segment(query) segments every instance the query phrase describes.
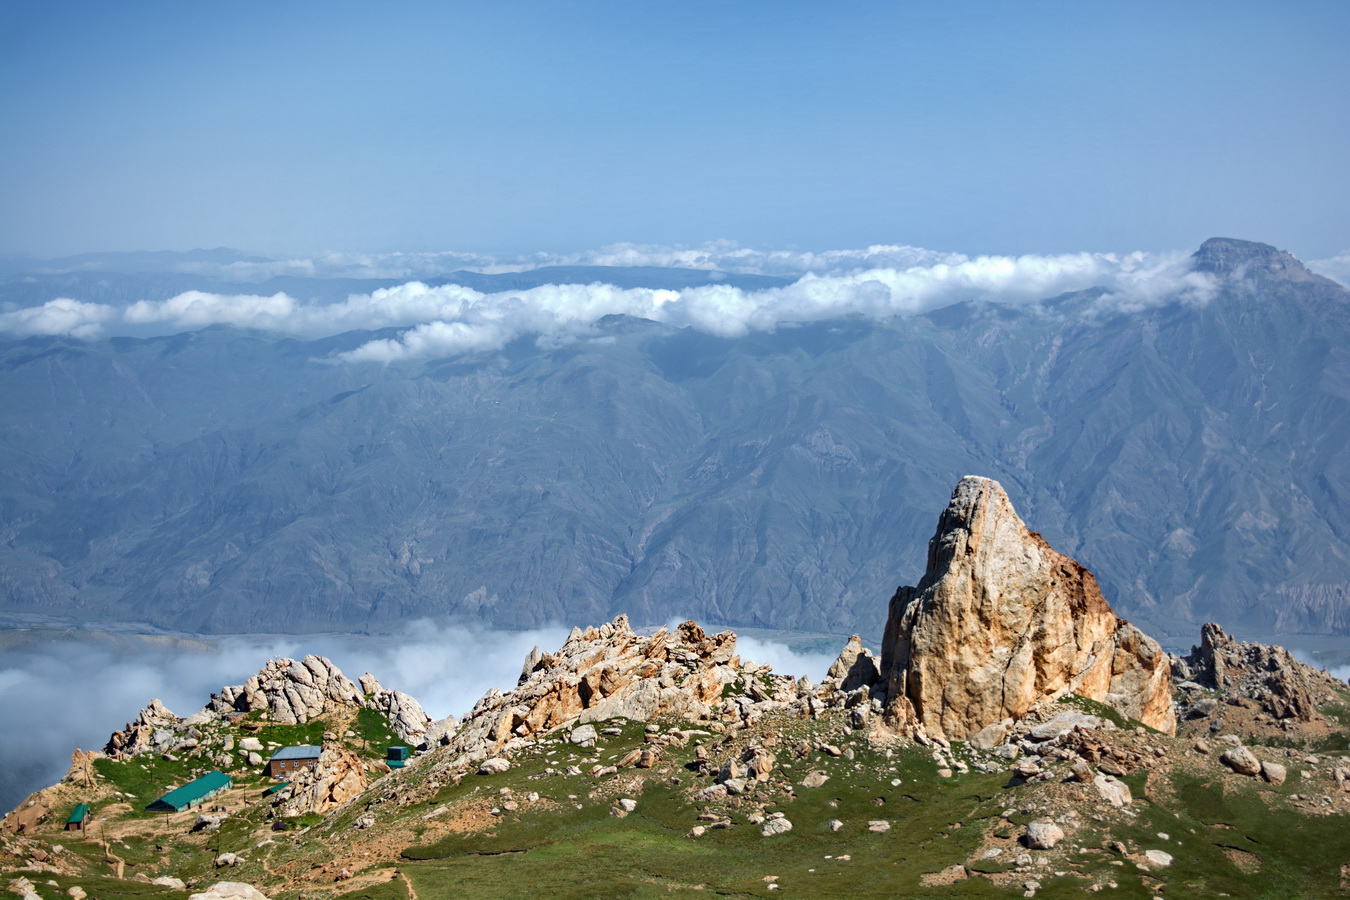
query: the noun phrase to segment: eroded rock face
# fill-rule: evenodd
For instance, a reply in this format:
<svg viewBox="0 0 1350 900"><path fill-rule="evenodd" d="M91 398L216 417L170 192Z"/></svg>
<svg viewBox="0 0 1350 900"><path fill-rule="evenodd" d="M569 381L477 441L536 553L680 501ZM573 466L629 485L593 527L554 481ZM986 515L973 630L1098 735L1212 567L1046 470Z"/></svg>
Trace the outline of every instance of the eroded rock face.
<svg viewBox="0 0 1350 900"><path fill-rule="evenodd" d="M251 677L241 686L228 686L212 698L210 708L220 712L265 710L271 720L284 724L302 724L322 714L333 705L360 706L363 698L360 689L326 658L307 654L303 660L279 659L270 660L259 673Z"/></svg>
<svg viewBox="0 0 1350 900"><path fill-rule="evenodd" d="M338 667L325 657L310 655L299 661L283 658L268 661L259 673L251 677L242 685L225 687L212 697L207 709L218 713L263 710L271 720L284 724L302 724L340 706L373 708L384 715L400 738L414 745L424 742L433 722L414 698L400 691L385 689L370 672L362 676L359 685L347 678ZM453 721L448 721L437 737L453 726Z"/></svg>
<svg viewBox="0 0 1350 900"><path fill-rule="evenodd" d="M369 778L361 761L354 752L340 745L330 744L324 747L314 770L302 769L292 781L289 796L283 803L283 815L294 816L309 813L325 814L360 794L369 784Z"/></svg>
<svg viewBox="0 0 1350 900"><path fill-rule="evenodd" d="M1281 647L1239 641L1226 634L1218 624L1208 623L1203 626L1200 645L1178 663L1179 673L1206 687L1238 697L1255 699L1262 710L1276 719L1293 719L1306 722L1317 718L1316 694L1327 690L1335 682L1329 676L1294 659L1288 651Z"/></svg>
<svg viewBox="0 0 1350 900"><path fill-rule="evenodd" d="M1070 693L1107 703L1127 715L1168 733L1176 731L1169 685L1170 663L1162 647L1111 611L1091 573L1075 561L1054 551L1039 535L1026 529L1000 484L992 479L969 476L959 482L930 542L927 571L917 587L901 587L891 601L881 667L886 683L887 724L947 739L962 739L1006 718L1019 720L1034 706Z"/></svg>
<svg viewBox="0 0 1350 900"><path fill-rule="evenodd" d="M694 622L686 622L673 631L663 629L648 637L633 633L626 615L598 628L574 629L557 653L532 652L517 688L504 694L492 689L469 713L450 742L451 752L486 758L514 741L570 723L587 724L619 717L646 722L661 715L678 715L693 719L706 718L716 704L722 703L722 687L743 676L731 631L709 636ZM795 698L793 679L783 678L784 700Z"/></svg>
<svg viewBox="0 0 1350 900"><path fill-rule="evenodd" d="M121 759L145 753L165 751L171 749L175 731L182 721L159 700L152 699L133 721L127 724L122 730L113 732L103 750L110 758Z"/></svg>

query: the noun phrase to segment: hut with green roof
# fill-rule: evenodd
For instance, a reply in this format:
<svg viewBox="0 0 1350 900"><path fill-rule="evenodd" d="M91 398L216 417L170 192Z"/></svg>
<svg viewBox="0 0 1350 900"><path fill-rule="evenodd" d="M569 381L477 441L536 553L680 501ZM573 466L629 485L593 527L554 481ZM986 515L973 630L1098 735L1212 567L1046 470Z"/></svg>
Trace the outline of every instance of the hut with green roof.
<svg viewBox="0 0 1350 900"><path fill-rule="evenodd" d="M69 831L74 830L84 830L90 815L90 805L85 803L80 803L75 806L70 815L65 825L65 830Z"/></svg>

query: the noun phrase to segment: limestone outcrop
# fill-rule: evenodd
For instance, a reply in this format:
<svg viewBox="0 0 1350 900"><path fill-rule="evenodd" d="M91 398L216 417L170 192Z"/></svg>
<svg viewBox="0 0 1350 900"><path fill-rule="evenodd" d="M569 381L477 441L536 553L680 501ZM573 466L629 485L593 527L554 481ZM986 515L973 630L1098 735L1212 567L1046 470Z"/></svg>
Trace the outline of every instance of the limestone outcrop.
<svg viewBox="0 0 1350 900"><path fill-rule="evenodd" d="M505 693L494 689L481 698L449 742L451 756L462 755L483 759L532 736L570 724L583 725L619 717L647 722L662 715L676 715L691 719L706 719L723 704L723 688L745 677L735 650L735 636L730 631L709 636L694 622L685 622L672 631L663 628L648 637L635 634L623 614L610 623L585 629L575 628L557 653L532 651L516 688ZM746 689L747 702L771 701L770 694L780 694L783 705L796 700L795 682L789 677L769 679L764 666L765 677L775 688L769 692L751 678ZM765 693L765 697L748 697L754 691Z"/></svg>
<svg viewBox="0 0 1350 900"><path fill-rule="evenodd" d="M418 701L410 695L396 690L385 689L371 673L365 673L359 681L366 705L380 712L389 722L394 731L404 740L415 746L428 740L428 733L434 726L438 726L438 737L454 727L453 717L436 723L426 714Z"/></svg>
<svg viewBox="0 0 1350 900"><path fill-rule="evenodd" d="M992 479L969 476L958 482L929 547L927 570L917 587L901 587L892 599L884 638L881 673L886 680L886 722L892 727L946 739L963 739L1003 719L1020 720L1035 706L1071 693L1104 703L1163 732L1174 733L1169 658L1158 644L1112 612L1091 573L1074 560L1058 553L1021 521L1001 485Z"/></svg>
<svg viewBox="0 0 1350 900"><path fill-rule="evenodd" d="M113 732L103 750L110 758L119 759L146 753L169 751L177 741L176 731L182 722L158 699L152 699L133 721L128 723L122 730Z"/></svg>
<svg viewBox="0 0 1350 900"><path fill-rule="evenodd" d="M360 689L326 658L307 654L301 661L282 658L268 661L262 670L240 686L227 686L218 694L213 695L209 708L220 712L265 710L270 720L283 724L302 724L320 715L335 705L361 706L363 697Z"/></svg>
<svg viewBox="0 0 1350 900"><path fill-rule="evenodd" d="M1245 698L1255 701L1260 710L1279 720L1290 719L1307 723L1320 717L1317 708L1319 699L1325 699L1332 689L1339 686L1331 676L1296 660L1282 647L1239 641L1228 635L1216 623L1207 623L1202 628L1201 643L1187 656L1177 661L1176 674L1187 688L1196 684L1234 699ZM1188 715L1203 716L1205 708L1194 702L1187 711Z"/></svg>
<svg viewBox="0 0 1350 900"><path fill-rule="evenodd" d="M308 813L325 814L362 793L370 782L363 763L355 753L341 745L329 744L324 746L317 764L313 769L302 769L292 781L288 796L282 803L282 815L296 816Z"/></svg>

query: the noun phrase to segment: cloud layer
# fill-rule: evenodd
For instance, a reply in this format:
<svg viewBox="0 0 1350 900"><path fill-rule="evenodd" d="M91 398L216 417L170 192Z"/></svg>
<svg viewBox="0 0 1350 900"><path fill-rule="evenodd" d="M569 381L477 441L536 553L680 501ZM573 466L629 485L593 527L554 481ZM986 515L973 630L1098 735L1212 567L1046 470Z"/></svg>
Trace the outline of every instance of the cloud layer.
<svg viewBox="0 0 1350 900"><path fill-rule="evenodd" d="M516 684L525 657L534 645L554 650L564 643L569 629L558 626L514 633L419 621L410 624L402 634L386 638L332 635L222 638L196 649L169 650L148 643L133 651L114 652L106 647L66 639L6 652L0 671L0 732L0 809L10 809L31 791L56 781L66 770L72 750L101 748L110 733L131 719L155 696L181 717L198 711L221 686L242 683L272 657L298 658L310 652L329 657L353 680L369 670L386 686L414 695L433 718L464 715L489 688L508 689ZM738 643L742 658L772 664L778 672L820 680L832 659L820 654L797 654L780 644L741 637ZM69 679L65 660L78 657L86 670L99 672L98 678Z"/></svg>
<svg viewBox="0 0 1350 900"><path fill-rule="evenodd" d="M669 290L617 287L603 283L545 285L526 290L486 294L455 284L433 287L417 280L328 304L301 302L287 295L224 295L191 290L164 301L141 300L121 310L71 299L55 300L39 307L0 314L0 329L17 335L60 334L89 339L119 324L182 331L219 323L315 337L355 330L396 327L409 329L394 339L374 340L345 355L346 361L391 363L403 359L497 349L516 338L533 334L545 345L586 337L595 321L608 314L625 314L729 337L847 315L881 318L917 314L966 299L1026 305L1072 291L1101 287L1105 292L1093 309L1102 312L1133 312L1169 302L1205 303L1217 289L1212 277L1191 271L1187 254L1081 254L968 257L897 246L813 253L752 251L718 244L692 250L622 245L585 257L586 263L706 267L734 271L800 275L793 284L758 291L715 285Z"/></svg>

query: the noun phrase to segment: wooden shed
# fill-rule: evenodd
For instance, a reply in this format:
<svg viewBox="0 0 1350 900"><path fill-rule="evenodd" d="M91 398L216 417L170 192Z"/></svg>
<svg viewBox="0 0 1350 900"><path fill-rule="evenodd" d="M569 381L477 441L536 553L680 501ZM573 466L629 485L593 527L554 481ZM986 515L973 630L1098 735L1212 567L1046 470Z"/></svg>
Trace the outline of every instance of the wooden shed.
<svg viewBox="0 0 1350 900"><path fill-rule="evenodd" d="M82 803L75 806L68 819L65 825L65 830L69 831L74 830L84 830L90 817L90 808L89 804Z"/></svg>

